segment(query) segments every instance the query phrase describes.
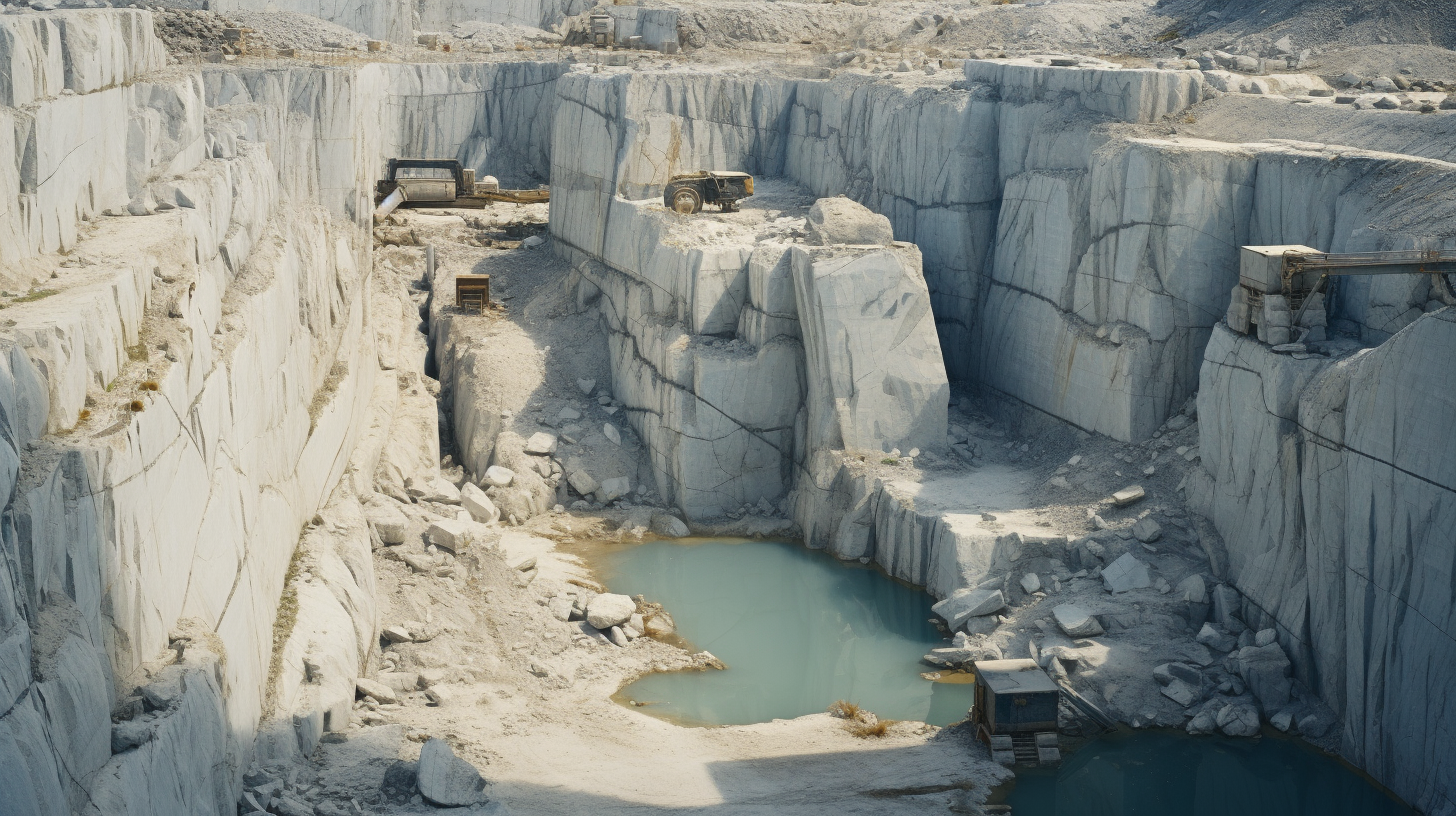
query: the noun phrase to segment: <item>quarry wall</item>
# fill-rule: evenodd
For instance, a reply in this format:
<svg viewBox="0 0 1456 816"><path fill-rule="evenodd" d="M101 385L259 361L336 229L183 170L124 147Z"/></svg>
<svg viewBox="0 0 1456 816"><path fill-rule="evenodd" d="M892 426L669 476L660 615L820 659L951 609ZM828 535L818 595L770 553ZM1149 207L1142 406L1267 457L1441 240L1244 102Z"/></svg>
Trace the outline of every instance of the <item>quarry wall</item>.
<svg viewBox="0 0 1456 816"><path fill-rule="evenodd" d="M1216 143L1122 130L1179 113L1202 98L1197 72L1077 70L994 61L969 63L956 86L743 78L720 73L576 72L561 64L371 65L355 69L206 69L169 73L144 10L0 15L0 278L35 298L8 304L0 337L0 541L0 790L0 813L232 812L238 775L252 755L306 750L352 697L352 679L375 640L367 532L356 497L395 444L389 427L412 381L395 355L419 318L410 305L371 290L368 222L373 184L389 155L451 155L512 185L552 181L552 237L579 265L578 298L600 309L611 347L615 393L652 453L661 492L697 518L762 500L793 512L811 545L876 562L941 596L962 584L981 550L931 498L854 474L827 452L943 445L945 376L974 381L1083 428L1126 440L1143 439L1197 391L1205 474L1189 481L1189 500L1220 529L1249 620L1274 625L1303 677L1344 716L1344 754L1427 813L1455 813L1442 668L1453 665L1451 400L1452 309L1425 312L1436 294L1424 276L1343 283L1330 297L1330 317L1372 347L1338 359L1285 357L1220 325L1243 244L1302 243L1333 251L1451 247L1450 164L1406 155L1295 142ZM759 240L697 249L674 246L662 213L643 205L673 171L726 167L785 179L817 196L846 194L888 217L903 244L851 251ZM907 399L932 414L894 424L895 405L847 402L835 336L899 337L929 386ZM887 276L903 281L916 311L853 327L841 307ZM285 585L326 622L273 637ZM110 717L119 706L148 736L116 750ZM304 659L325 664L324 682L311 682ZM288 577L302 557L315 580Z"/></svg>

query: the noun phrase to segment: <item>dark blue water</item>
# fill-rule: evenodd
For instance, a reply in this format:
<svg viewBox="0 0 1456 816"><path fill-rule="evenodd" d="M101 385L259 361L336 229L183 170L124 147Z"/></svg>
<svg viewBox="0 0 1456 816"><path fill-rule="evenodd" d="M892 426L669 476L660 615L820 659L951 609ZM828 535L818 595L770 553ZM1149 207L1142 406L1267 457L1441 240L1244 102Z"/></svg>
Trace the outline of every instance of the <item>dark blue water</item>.
<svg viewBox="0 0 1456 816"><path fill-rule="evenodd" d="M675 620L679 633L696 648L710 651L727 665L726 671L651 674L626 687L617 698L653 703L639 710L687 724L710 725L757 723L823 712L835 700L845 699L888 719L923 721L941 725L965 719L972 697L971 685L929 682L918 675L930 669L919 660L928 650L946 645L929 618L932 599L922 592L897 583L880 573L788 542L711 540L659 541L623 549L600 558L601 572L611 590L662 603Z"/></svg>
<svg viewBox="0 0 1456 816"><path fill-rule="evenodd" d="M1059 769L1018 769L1014 787L1006 799L1015 816L1413 816L1414 812L1382 792L1360 775L1303 743L1278 738L1232 739L1217 737L1190 737L1171 733L1145 732L1109 734L1068 755Z"/></svg>

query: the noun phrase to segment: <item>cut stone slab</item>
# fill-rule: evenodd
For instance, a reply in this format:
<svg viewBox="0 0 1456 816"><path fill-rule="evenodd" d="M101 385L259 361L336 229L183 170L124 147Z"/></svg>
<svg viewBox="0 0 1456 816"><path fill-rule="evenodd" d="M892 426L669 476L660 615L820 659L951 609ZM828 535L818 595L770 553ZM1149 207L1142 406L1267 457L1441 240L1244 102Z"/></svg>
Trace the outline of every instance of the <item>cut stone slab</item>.
<svg viewBox="0 0 1456 816"><path fill-rule="evenodd" d="M557 443L557 436L543 432L536 432L526 442L523 449L526 454L542 456L552 454L556 451Z"/></svg>
<svg viewBox="0 0 1456 816"><path fill-rule="evenodd" d="M472 536L472 532L468 523L460 520L444 519L431 523L426 532L426 540L435 546L458 554L469 546Z"/></svg>
<svg viewBox="0 0 1456 816"><path fill-rule="evenodd" d="M433 738L426 742L421 751L417 775L417 783L421 796L432 804L441 807L467 807L484 801L485 781L473 765L455 756L447 742L437 738Z"/></svg>
<svg viewBox="0 0 1456 816"><path fill-rule="evenodd" d="M1076 638L1097 636L1104 634L1103 626L1084 608L1075 604L1062 604L1057 606L1052 610L1053 616L1060 629L1070 637Z"/></svg>
<svg viewBox="0 0 1456 816"><path fill-rule="evenodd" d="M386 684L365 678L357 678L355 682L357 695L361 697L366 696L371 697L378 702L383 703L393 704L398 702L398 698L393 689Z"/></svg>
<svg viewBox="0 0 1456 816"><path fill-rule="evenodd" d="M1003 593L998 589L963 589L932 606L932 612L944 618L952 630L958 629L971 618L995 613L1005 607L1006 603Z"/></svg>
<svg viewBox="0 0 1456 816"><path fill-rule="evenodd" d="M493 523L499 520L501 513L484 491L475 484L467 482L461 489L461 503L465 510L469 512L472 518L481 523Z"/></svg>
<svg viewBox="0 0 1456 816"><path fill-rule="evenodd" d="M1102 577L1105 589L1110 592L1117 593L1150 587L1152 583L1151 574L1147 564L1139 560L1130 553L1126 553L1103 569Z"/></svg>
<svg viewBox="0 0 1456 816"><path fill-rule="evenodd" d="M1139 485L1134 485L1115 492L1112 496L1113 504L1119 507L1125 507L1136 503L1146 497L1146 493L1143 487Z"/></svg>
<svg viewBox="0 0 1456 816"><path fill-rule="evenodd" d="M392 625L381 628L381 635L392 643L403 643L412 642L413 638L406 626Z"/></svg>
<svg viewBox="0 0 1456 816"><path fill-rule="evenodd" d="M486 482L495 487L508 487L513 481L515 476L514 471L508 468L500 466L491 466L486 470L485 477Z"/></svg>
<svg viewBox="0 0 1456 816"><path fill-rule="evenodd" d="M1158 540L1162 534L1162 527L1150 517L1141 519L1134 524L1132 528L1132 533L1137 540L1143 543L1151 543Z"/></svg>
<svg viewBox="0 0 1456 816"><path fill-rule="evenodd" d="M617 594L605 593L593 597L588 603L586 609L586 621L596 629L604 631L628 621L636 611L636 604L629 596Z"/></svg>

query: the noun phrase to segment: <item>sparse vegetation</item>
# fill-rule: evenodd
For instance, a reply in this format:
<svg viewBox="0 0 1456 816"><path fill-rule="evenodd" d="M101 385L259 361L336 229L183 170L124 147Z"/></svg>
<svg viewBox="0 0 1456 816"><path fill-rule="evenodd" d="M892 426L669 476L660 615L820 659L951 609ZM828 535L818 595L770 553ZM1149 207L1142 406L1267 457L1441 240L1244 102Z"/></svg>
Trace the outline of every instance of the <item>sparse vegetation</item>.
<svg viewBox="0 0 1456 816"><path fill-rule="evenodd" d="M87 421L91 415L91 411L88 409L81 409L78 414L78 423Z"/></svg>
<svg viewBox="0 0 1456 816"><path fill-rule="evenodd" d="M843 700L838 700L829 706L828 713L832 716L844 719L856 719L861 712L861 708L857 704Z"/></svg>
<svg viewBox="0 0 1456 816"><path fill-rule="evenodd" d="M140 388L145 391L159 391L160 387L156 381L148 380L141 383Z"/></svg>
<svg viewBox="0 0 1456 816"><path fill-rule="evenodd" d="M857 723L851 726L851 731L855 736L863 738L880 737L886 736L890 729L898 721L886 719L876 719L870 723Z"/></svg>
<svg viewBox="0 0 1456 816"><path fill-rule="evenodd" d="M894 458L890 457L886 457L881 460L881 464L888 465L898 465L898 460Z"/></svg>
<svg viewBox="0 0 1456 816"><path fill-rule="evenodd" d="M141 412L145 410L145 403L141 400L132 400L129 404L129 409L133 412Z"/></svg>
<svg viewBox="0 0 1456 816"><path fill-rule="evenodd" d="M57 294L59 290L47 289L33 290L27 294L15 298L11 303L25 303L37 301L50 296Z"/></svg>

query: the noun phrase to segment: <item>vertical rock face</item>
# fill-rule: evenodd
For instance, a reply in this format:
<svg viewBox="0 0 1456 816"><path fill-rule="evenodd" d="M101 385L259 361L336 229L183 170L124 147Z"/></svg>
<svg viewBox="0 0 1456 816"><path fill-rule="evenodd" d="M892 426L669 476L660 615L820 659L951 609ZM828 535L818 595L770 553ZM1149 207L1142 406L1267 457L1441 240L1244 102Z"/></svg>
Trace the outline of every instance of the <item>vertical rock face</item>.
<svg viewBox="0 0 1456 816"><path fill-rule="evenodd" d="M413 43L414 17L414 6L405 0L346 0L342 2L325 2L321 0L270 0L263 2L256 0L213 0L210 9L225 15L231 11L289 11L321 18L377 39L404 44Z"/></svg>
<svg viewBox="0 0 1456 816"><path fill-rule="evenodd" d="M1446 430L1456 418L1447 356L1456 345L1456 315L1451 307L1420 317L1385 343L1333 362L1322 358L1295 360L1220 326L1210 342L1199 395L1202 459L1210 478L1190 491L1190 498L1215 522L1228 547L1230 576L1249 600L1241 614L1256 628L1272 623L1300 673L1344 718L1343 753L1425 812L1443 812L1453 801L1451 755L1437 746L1456 716L1440 688L1426 680L1431 667L1456 665L1451 531L1456 528L1456 441Z"/></svg>
<svg viewBox="0 0 1456 816"><path fill-rule="evenodd" d="M944 443L949 390L917 251L912 247L895 247L870 252L795 248L792 265L805 355L808 390L806 406L808 450L839 449L883 451L938 447Z"/></svg>

